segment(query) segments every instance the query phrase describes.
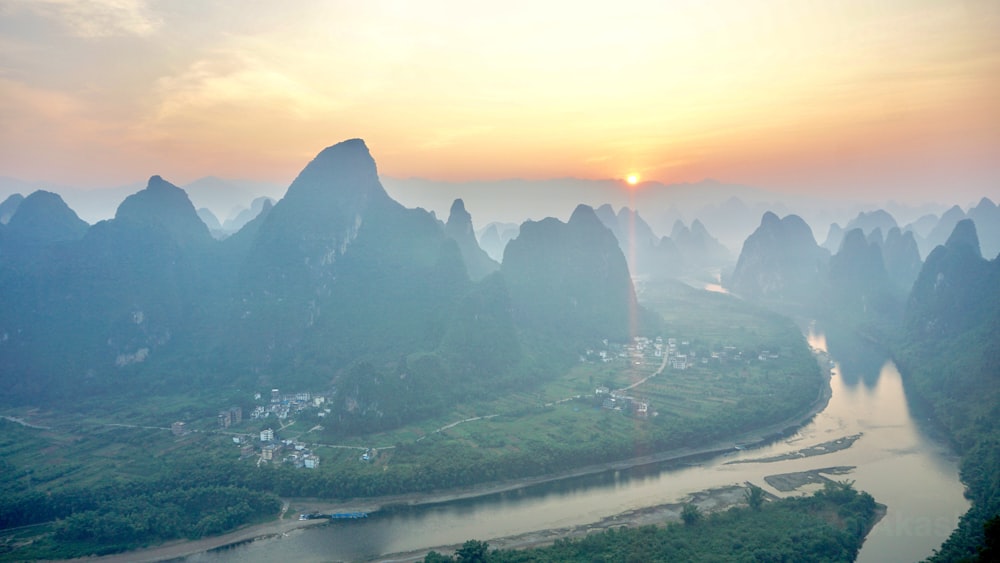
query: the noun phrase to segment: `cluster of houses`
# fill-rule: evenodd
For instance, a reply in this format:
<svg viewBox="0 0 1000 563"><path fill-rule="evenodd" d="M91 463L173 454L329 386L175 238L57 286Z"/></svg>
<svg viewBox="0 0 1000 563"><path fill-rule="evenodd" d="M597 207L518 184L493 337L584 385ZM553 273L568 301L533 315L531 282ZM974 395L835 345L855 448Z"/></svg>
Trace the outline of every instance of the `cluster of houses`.
<svg viewBox="0 0 1000 563"><path fill-rule="evenodd" d="M257 405L251 413L251 418L255 420L264 419L274 415L278 420L284 420L293 414L311 408L323 409L317 414L323 418L332 411L328 408L322 408L326 401L326 396L304 392L299 392L282 395L278 388L271 390L269 401L265 404ZM261 393L255 393L254 401L262 401Z"/></svg>
<svg viewBox="0 0 1000 563"><path fill-rule="evenodd" d="M611 410L622 411L637 417L644 418L651 414L649 401L642 399L638 399L627 395L621 390L611 390L605 386L600 386L595 391L595 396L602 400L601 404L602 408ZM655 416L656 413L651 413Z"/></svg>
<svg viewBox="0 0 1000 563"><path fill-rule="evenodd" d="M610 363L616 360L625 361L633 365L643 365L648 361L661 362L663 358L667 358L667 366L676 370L686 370L698 364L704 364L727 362L744 362L747 358L743 351L734 346L725 346L721 349L705 353L700 353L692 348L688 340L657 337L653 339L641 336L633 338L632 342L625 344L608 343L607 339L603 341L604 349L587 349L581 357L581 361ZM779 354L764 349L749 356L760 361L779 359Z"/></svg>
<svg viewBox="0 0 1000 563"><path fill-rule="evenodd" d="M290 464L298 468L317 469L320 464L320 458L314 453L302 442L291 440L277 440L273 429L268 428L260 431L260 462L274 462L279 460L284 463ZM255 454L253 444L244 444L240 454L250 457Z"/></svg>
<svg viewBox="0 0 1000 563"><path fill-rule="evenodd" d="M611 343L607 339L603 340L604 350L587 349L580 359L584 362L597 362L610 363L616 360L625 361L635 365L643 365L649 357L655 358L662 358L668 351L662 337L651 339L639 336L634 338L632 342L625 344Z"/></svg>
<svg viewBox="0 0 1000 563"><path fill-rule="evenodd" d="M657 337L652 339L640 336L625 344L608 343L607 339L603 341L604 349L587 349L581 357L581 361L610 363L616 360L637 366L650 362L664 365L674 370L686 370L699 364L703 364L746 361L744 352L733 346L725 346L718 350L700 353L691 346L688 340ZM613 390L605 386L595 388L595 395L603 408L621 411L638 417L655 416L647 400L635 398L627 395L624 390ZM779 354L766 350L756 352L756 360L765 361L779 358Z"/></svg>
<svg viewBox="0 0 1000 563"><path fill-rule="evenodd" d="M232 433L232 441L240 447L242 458L258 457L258 463L281 461L298 467L312 469L319 468L320 458L302 442L276 439L275 432L272 428L267 428L259 433L259 447L256 445L252 434L243 435ZM272 389L269 397L264 399L261 393L256 393L254 399L259 403L266 399L266 403L255 406L249 417L254 420L262 420L273 416L279 421L283 421L291 415L313 408L322 409L317 415L324 417L330 413L330 409L323 409L327 399L325 396L304 392L282 395L278 389ZM217 413L217 426L219 430L225 430L244 421L242 407L232 406ZM184 436L192 431L184 421L175 421L170 429L174 436Z"/></svg>

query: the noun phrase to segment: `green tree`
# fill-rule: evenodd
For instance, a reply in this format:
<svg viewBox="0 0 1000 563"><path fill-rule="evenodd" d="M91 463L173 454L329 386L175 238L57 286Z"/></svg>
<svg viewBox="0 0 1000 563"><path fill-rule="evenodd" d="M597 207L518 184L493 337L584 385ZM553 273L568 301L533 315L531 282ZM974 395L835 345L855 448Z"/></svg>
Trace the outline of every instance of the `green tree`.
<svg viewBox="0 0 1000 563"><path fill-rule="evenodd" d="M764 492L762 488L753 484L749 484L748 488L745 491L744 495L748 505L753 511L759 511L761 508L765 498Z"/></svg>
<svg viewBox="0 0 1000 563"><path fill-rule="evenodd" d="M487 542L476 540L467 540L460 549L455 552L460 562L481 563L486 561L486 556L489 546Z"/></svg>
<svg viewBox="0 0 1000 563"><path fill-rule="evenodd" d="M703 516L698 506L691 503L688 503L683 506L681 513L681 520L687 525L693 525L702 520Z"/></svg>

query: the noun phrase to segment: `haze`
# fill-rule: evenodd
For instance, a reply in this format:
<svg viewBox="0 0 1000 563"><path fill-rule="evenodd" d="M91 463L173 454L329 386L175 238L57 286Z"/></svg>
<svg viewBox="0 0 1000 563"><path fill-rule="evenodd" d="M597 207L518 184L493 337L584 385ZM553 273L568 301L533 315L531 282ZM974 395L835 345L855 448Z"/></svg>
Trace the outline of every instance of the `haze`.
<svg viewBox="0 0 1000 563"><path fill-rule="evenodd" d="M645 181L669 184L712 178L797 195L967 203L1000 192L1000 4L988 1L950 2L618 2L598 8L578 3L506 3L502 9L460 2L298 2L293 5L192 1L149 3L138 0L10 0L0 5L0 175L28 181L87 187L118 187L158 173L180 185L208 175L272 182L285 186L317 149L343 138L363 137L377 155L382 176L452 182L556 178L619 179L636 173Z"/></svg>

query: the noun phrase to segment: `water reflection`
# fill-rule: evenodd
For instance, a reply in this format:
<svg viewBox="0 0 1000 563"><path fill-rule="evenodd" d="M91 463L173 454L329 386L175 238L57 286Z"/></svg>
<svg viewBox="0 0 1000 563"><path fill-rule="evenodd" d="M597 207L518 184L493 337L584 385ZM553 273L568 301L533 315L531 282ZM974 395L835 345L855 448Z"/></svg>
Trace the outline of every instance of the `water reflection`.
<svg viewBox="0 0 1000 563"><path fill-rule="evenodd" d="M883 366L888 359L887 354L879 345L859 337L854 332L834 326L826 326L825 331L829 354L835 358L841 367L841 371L845 384L852 386L860 384L872 389L878 384Z"/></svg>
<svg viewBox="0 0 1000 563"><path fill-rule="evenodd" d="M675 502L694 492L751 481L776 494L781 494L766 484L764 476L836 466L856 466L847 477L889 507L887 515L874 529L862 549L859 562L912 561L926 557L946 538L968 506L958 475L956 460L945 443L927 431L923 422L913 417L897 367L870 345L848 335L812 326L806 334L812 347L828 351L834 362L831 378L832 396L826 408L794 435L760 448L697 460L646 465L546 483L504 493L429 506L401 507L384 511L365 521L344 522L296 531L284 538L260 541L226 551L197 555L193 561L272 561L280 558L302 561L359 560L392 553L460 543L471 538L486 540L538 530L586 524L633 509ZM773 462L729 463L785 454L859 432L863 435L852 447L824 455Z"/></svg>

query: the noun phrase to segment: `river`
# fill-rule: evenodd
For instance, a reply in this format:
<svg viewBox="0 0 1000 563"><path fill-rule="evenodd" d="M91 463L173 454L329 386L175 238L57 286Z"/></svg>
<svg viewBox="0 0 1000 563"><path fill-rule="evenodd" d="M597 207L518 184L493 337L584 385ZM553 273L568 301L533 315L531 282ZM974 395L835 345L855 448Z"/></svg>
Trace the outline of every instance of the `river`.
<svg viewBox="0 0 1000 563"><path fill-rule="evenodd" d="M295 530L281 537L258 540L248 544L188 557L191 562L231 562L365 560L391 554L460 543L468 539L486 540L538 530L588 524L629 510L680 501L694 492L750 481L777 495L785 496L765 483L764 476L836 466L855 466L849 474L833 478L854 480L857 489L870 492L877 501L888 506L888 512L865 540L858 562L910 562L925 558L946 539L968 506L958 474L957 457L928 420L916 414L907 399L898 369L877 349L848 335L829 336L811 326L807 336L812 347L827 352L834 361L831 371L832 396L826 407L794 435L764 447L730 453L692 466L656 464L545 483L503 493L433 505L402 508L380 513L366 520L339 522ZM851 447L822 455L771 462L730 463L789 453L853 434L863 435Z"/></svg>

